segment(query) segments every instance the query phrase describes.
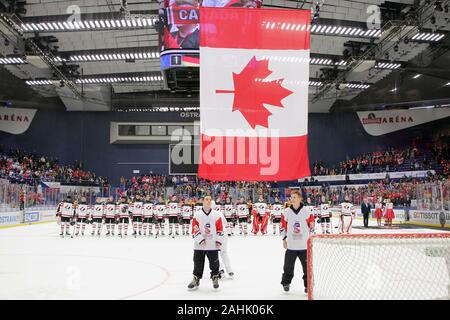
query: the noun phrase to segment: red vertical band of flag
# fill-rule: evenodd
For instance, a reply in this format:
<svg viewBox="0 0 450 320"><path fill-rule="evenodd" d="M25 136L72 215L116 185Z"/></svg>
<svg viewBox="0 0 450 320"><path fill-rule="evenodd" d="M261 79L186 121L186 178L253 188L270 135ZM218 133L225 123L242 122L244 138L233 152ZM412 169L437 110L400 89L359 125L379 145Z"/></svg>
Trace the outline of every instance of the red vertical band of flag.
<svg viewBox="0 0 450 320"><path fill-rule="evenodd" d="M213 8L201 7L200 12L200 47L221 48L256 49L291 50L308 50L310 47L310 12L306 10L279 10L259 9L237 8Z"/></svg>

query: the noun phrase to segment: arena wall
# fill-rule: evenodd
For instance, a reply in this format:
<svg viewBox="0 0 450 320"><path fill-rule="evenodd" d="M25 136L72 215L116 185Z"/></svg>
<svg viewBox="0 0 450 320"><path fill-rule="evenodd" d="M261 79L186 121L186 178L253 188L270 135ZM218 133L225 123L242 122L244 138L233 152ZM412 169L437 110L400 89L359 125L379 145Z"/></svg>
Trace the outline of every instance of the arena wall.
<svg viewBox="0 0 450 320"><path fill-rule="evenodd" d="M110 144L110 121L125 122L129 121L140 122L192 122L195 118L182 116L178 113L134 113L112 112L66 112L44 111L39 110L26 133L16 135L0 132L0 144L6 148L15 147L57 157L64 164L72 163L75 159L80 160L85 164L85 168L93 171L100 175L109 177L113 184L117 184L121 176L129 177L133 175L133 170L139 170L142 174L151 171L155 173L168 174L168 144L141 145L137 144ZM315 161L322 161L326 165L331 165L350 157L376 150L384 150L389 147L401 147L410 144L413 138L417 136L424 136L448 125L448 119L439 120L377 137L366 134L358 118L356 113L339 113L335 114L309 114L309 153L311 166Z"/></svg>

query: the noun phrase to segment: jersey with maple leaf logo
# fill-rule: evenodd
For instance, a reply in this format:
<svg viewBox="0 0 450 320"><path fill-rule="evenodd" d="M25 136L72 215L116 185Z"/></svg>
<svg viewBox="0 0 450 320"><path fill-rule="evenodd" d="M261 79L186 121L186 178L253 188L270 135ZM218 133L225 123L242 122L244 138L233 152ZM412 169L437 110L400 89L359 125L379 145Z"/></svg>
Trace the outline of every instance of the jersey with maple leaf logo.
<svg viewBox="0 0 450 320"><path fill-rule="evenodd" d="M89 205L88 205L85 203L79 203L77 208L76 213L77 217L81 219L87 218L89 217L90 209Z"/></svg>
<svg viewBox="0 0 450 320"><path fill-rule="evenodd" d="M192 215L192 206L187 204L186 204L181 207L182 214L182 218L188 220L186 219L191 219Z"/></svg>
<svg viewBox="0 0 450 320"><path fill-rule="evenodd" d="M164 219L166 217L167 211L167 206L163 203L157 203L155 206L155 214L158 219Z"/></svg>
<svg viewBox="0 0 450 320"><path fill-rule="evenodd" d="M224 214L225 218L230 219L234 216L235 213L235 209L233 205L231 204L225 204L224 207Z"/></svg>
<svg viewBox="0 0 450 320"><path fill-rule="evenodd" d="M253 205L253 209L258 215L263 216L269 212L269 211L267 203L262 202L258 202Z"/></svg>
<svg viewBox="0 0 450 320"><path fill-rule="evenodd" d="M273 204L272 205L271 213L274 218L281 218L282 213L284 209L283 205L281 203L277 202Z"/></svg>
<svg viewBox="0 0 450 320"><path fill-rule="evenodd" d="M168 215L172 217L174 217L179 216L180 212L180 207L178 203L179 202L171 201L170 201L167 206L168 210Z"/></svg>
<svg viewBox="0 0 450 320"><path fill-rule="evenodd" d="M104 205L102 204L95 204L94 207L92 214L92 217L95 218L99 219L103 218L104 214Z"/></svg>
<svg viewBox="0 0 450 320"><path fill-rule="evenodd" d="M154 207L153 203L149 202L145 202L143 206L143 216L147 218L149 218L153 217L154 213Z"/></svg>
<svg viewBox="0 0 450 320"><path fill-rule="evenodd" d="M61 208L61 216L64 217L73 217L75 209L73 203L68 201L66 201L62 203Z"/></svg>
<svg viewBox="0 0 450 320"><path fill-rule="evenodd" d="M238 204L237 207L237 214L239 218L244 218L248 217L249 213L248 205L246 204Z"/></svg>

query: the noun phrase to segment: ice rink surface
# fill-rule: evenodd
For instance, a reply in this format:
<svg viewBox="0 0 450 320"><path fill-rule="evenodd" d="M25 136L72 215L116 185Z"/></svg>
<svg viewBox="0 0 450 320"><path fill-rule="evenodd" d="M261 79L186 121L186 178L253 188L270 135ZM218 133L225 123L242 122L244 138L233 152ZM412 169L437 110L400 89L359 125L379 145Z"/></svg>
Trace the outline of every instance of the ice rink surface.
<svg viewBox="0 0 450 320"><path fill-rule="evenodd" d="M223 300L232 299L307 299L303 290L301 265L297 259L296 272L289 295L284 293L280 284L284 255L281 238L271 234L273 226L269 225L269 236L237 235L228 238L228 249L235 275L233 279L226 278L220 281L220 287L217 291L212 288L207 260L205 264L205 272L198 291L188 292L187 285L192 279L193 260L193 239L189 236L179 236L173 239L166 235L157 239L153 237L132 237L130 230L127 238L111 237L92 237L88 225L85 237L62 238L58 235L60 230L56 223L48 223L0 230L0 299L160 299L164 300L213 299ZM431 233L440 231L422 228L408 229L366 229L358 228L363 222L357 219L353 233ZM332 231L337 234L337 228Z"/></svg>

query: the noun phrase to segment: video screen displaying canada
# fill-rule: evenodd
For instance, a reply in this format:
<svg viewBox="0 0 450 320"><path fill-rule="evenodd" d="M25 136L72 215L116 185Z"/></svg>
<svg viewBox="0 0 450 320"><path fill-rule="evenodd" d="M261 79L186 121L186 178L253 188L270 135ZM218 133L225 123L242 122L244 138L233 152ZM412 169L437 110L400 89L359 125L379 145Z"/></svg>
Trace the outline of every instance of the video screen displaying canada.
<svg viewBox="0 0 450 320"><path fill-rule="evenodd" d="M258 8L262 6L262 0L175 0L165 0L160 3L160 11L159 9L160 21L164 24L160 29L161 51L183 49L199 49L200 40L199 25L199 9L201 6L208 7L230 7L253 8Z"/></svg>

